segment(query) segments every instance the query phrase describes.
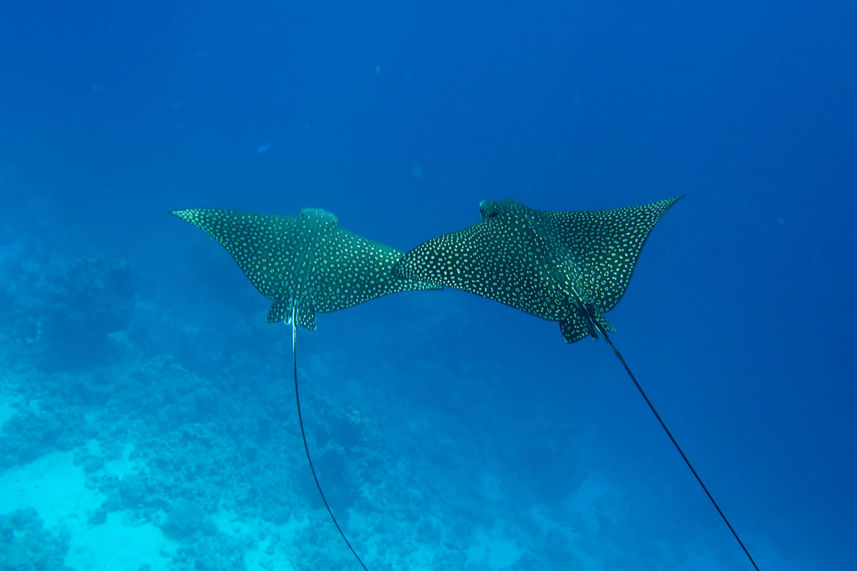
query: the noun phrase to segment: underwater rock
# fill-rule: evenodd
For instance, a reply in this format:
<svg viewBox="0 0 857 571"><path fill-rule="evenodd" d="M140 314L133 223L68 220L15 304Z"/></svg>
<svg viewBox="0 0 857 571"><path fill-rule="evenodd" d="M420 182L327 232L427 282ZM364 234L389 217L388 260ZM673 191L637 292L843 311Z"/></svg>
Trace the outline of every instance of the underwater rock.
<svg viewBox="0 0 857 571"><path fill-rule="evenodd" d="M50 414L46 413L37 413L31 410L26 410L19 413L4 423L0 437L0 470L19 464L25 464L43 455L55 450L68 450L81 440L80 420L72 411L63 411Z"/></svg>
<svg viewBox="0 0 857 571"><path fill-rule="evenodd" d="M62 564L69 547L69 538L65 533L55 534L44 529L43 522L34 508L27 508L0 515L0 561L3 569L27 570L34 569L55 569L64 570L69 569Z"/></svg>
<svg viewBox="0 0 857 571"><path fill-rule="evenodd" d="M51 277L50 288L37 312L39 316L37 331L39 335L31 340L40 349L38 363L44 370L78 370L107 363L117 354L116 347L111 344L108 334L122 330L128 326L135 301L135 288L136 276L127 263L84 258L80 258L68 266L62 274Z"/></svg>
<svg viewBox="0 0 857 571"><path fill-rule="evenodd" d="M216 532L216 528L201 504L181 499L174 502L168 507L166 518L160 527L165 534L174 539L182 541L187 540L196 535L211 535Z"/></svg>
<svg viewBox="0 0 857 571"><path fill-rule="evenodd" d="M141 507L145 502L148 492L146 483L142 476L138 474L131 474L119 481L118 486L119 497L123 500L125 507L134 508Z"/></svg>
<svg viewBox="0 0 857 571"><path fill-rule="evenodd" d="M177 570L210 571L240 571L247 568L244 559L247 549L246 540L221 533L217 533L206 536L196 538L190 545L184 546L177 550L172 559L170 568Z"/></svg>

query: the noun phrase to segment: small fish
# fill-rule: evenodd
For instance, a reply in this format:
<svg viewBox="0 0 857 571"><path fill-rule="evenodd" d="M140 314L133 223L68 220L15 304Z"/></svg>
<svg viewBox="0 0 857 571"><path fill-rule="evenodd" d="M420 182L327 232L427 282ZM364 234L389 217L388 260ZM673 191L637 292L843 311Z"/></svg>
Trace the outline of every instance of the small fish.
<svg viewBox="0 0 857 571"><path fill-rule="evenodd" d="M256 153L260 154L264 153L269 150L272 145L273 144L269 142L261 145L256 149Z"/></svg>

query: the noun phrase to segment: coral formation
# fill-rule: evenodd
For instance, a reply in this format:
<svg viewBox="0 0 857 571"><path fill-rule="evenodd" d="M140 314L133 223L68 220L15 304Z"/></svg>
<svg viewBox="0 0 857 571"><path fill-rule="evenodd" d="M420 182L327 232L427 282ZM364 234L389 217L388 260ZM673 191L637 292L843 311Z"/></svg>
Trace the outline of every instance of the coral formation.
<svg viewBox="0 0 857 571"><path fill-rule="evenodd" d="M10 513L0 514L0 560L4 569L19 571L33 571L47 569L56 570L69 569L63 565L64 558L69 546L69 540L67 534L50 532L44 529L43 522L34 508L20 509Z"/></svg>

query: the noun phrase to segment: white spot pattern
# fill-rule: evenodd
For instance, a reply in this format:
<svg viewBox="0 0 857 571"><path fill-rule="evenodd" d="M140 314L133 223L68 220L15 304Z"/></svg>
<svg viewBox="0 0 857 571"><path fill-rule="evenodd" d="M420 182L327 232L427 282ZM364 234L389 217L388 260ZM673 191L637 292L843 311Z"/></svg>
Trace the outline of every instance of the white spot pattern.
<svg viewBox="0 0 857 571"><path fill-rule="evenodd" d="M314 312L329 312L347 308L383 295L410 290L441 289L437 286L398 277L392 274L393 265L401 258L402 253L388 246L362 237L339 227L335 215L320 209L305 209L297 216L276 216L221 209L189 209L170 212L206 232L227 250L250 281L264 296L275 301L268 315L268 321L281 321L290 316L292 304L297 304L298 324L315 330Z"/></svg>
<svg viewBox="0 0 857 571"><path fill-rule="evenodd" d="M681 196L641 206L596 211L537 211L513 200L483 202L480 206L483 220L465 229L433 238L406 254L393 270L400 276L457 288L503 303L547 320L561 321L565 341L573 342L591 333L584 307L592 307L600 324L607 330L613 330L603 314L615 307L627 288L640 252L649 234L659 219Z"/></svg>

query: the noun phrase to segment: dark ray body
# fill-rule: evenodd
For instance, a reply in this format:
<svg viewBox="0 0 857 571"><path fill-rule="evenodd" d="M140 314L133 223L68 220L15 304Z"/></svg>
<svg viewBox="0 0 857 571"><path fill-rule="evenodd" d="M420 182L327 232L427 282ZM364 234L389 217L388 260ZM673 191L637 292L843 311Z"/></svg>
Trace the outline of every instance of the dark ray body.
<svg viewBox="0 0 857 571"><path fill-rule="evenodd" d="M232 256L243 272L260 293L274 301L267 315L268 323L289 320L294 308L298 324L312 330L316 329L315 313L341 310L387 294L411 290L440 289L433 285L395 276L391 270L403 253L386 245L370 240L339 227L335 215L320 209L303 209L298 216L259 214L220 209L189 209L170 211L176 216L200 228L221 244Z"/></svg>
<svg viewBox="0 0 857 571"><path fill-rule="evenodd" d="M534 210L514 200L486 201L479 206L483 219L468 228L433 238L409 252L395 265L395 272L402 277L427 281L467 291L508 305L544 319L559 321L565 342L575 342L587 335L598 336L593 321L609 332L614 330L603 314L614 308L626 290L641 250L649 234L659 219L680 197L676 197L642 206L592 211L556 211Z"/></svg>

